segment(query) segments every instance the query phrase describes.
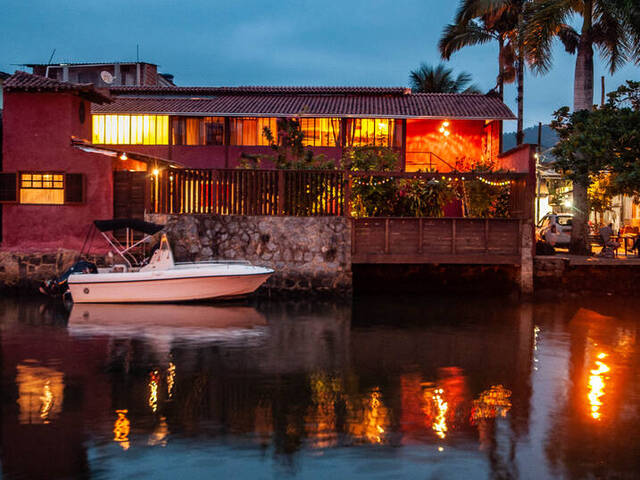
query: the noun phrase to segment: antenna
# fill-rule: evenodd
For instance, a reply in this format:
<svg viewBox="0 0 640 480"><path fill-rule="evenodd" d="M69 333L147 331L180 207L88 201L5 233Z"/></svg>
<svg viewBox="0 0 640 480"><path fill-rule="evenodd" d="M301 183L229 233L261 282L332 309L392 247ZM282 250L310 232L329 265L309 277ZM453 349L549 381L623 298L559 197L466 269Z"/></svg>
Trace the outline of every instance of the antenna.
<svg viewBox="0 0 640 480"><path fill-rule="evenodd" d="M55 53L56 51L55 47L52 51L51 55L48 62L47 63L47 64L51 64L52 61Z"/></svg>
<svg viewBox="0 0 640 480"><path fill-rule="evenodd" d="M136 61L138 64L140 60L139 59L139 44L136 44Z"/></svg>

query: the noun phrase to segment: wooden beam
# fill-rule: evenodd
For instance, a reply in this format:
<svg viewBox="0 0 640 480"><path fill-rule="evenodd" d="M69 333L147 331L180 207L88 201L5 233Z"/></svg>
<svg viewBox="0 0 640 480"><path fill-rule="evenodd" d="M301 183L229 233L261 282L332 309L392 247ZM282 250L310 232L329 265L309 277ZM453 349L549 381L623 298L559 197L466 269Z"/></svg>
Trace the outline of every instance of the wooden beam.
<svg viewBox="0 0 640 480"><path fill-rule="evenodd" d="M465 264L488 265L520 265L521 260L519 255L500 255L476 253L477 254L459 254L455 255L445 254L425 254L421 255L413 254L356 253L352 255L352 264Z"/></svg>

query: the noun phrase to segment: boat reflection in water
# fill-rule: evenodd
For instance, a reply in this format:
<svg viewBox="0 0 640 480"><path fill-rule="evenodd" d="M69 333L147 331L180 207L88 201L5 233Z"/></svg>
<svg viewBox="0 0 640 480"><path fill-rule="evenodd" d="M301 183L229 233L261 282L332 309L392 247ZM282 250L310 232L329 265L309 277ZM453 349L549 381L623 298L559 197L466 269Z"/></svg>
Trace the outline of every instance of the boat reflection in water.
<svg viewBox="0 0 640 480"><path fill-rule="evenodd" d="M155 304L74 304L68 319L68 330L71 335L81 337L109 336L113 337L144 338L155 341L156 348L167 351L171 348L171 342L175 340L203 343L214 341L230 341L265 336L266 318L253 307L229 305L219 306L205 305Z"/></svg>

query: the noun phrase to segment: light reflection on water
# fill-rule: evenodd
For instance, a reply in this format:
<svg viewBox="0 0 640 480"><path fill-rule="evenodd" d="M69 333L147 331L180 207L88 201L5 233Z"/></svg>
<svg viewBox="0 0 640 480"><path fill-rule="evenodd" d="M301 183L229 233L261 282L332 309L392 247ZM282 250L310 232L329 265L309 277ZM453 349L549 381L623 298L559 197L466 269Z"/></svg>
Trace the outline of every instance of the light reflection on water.
<svg viewBox="0 0 640 480"><path fill-rule="evenodd" d="M6 300L0 303L0 331L2 370L2 448L0 455L3 478L115 478L127 476L209 478L213 476L271 478L282 476L325 478L334 475L344 478L534 478L633 477L638 470L640 403L637 337L640 325L632 305L616 310L612 304L541 303L521 306L493 300L453 301L381 298L355 300L353 304L258 302L254 305L79 305L69 313L59 306Z"/></svg>

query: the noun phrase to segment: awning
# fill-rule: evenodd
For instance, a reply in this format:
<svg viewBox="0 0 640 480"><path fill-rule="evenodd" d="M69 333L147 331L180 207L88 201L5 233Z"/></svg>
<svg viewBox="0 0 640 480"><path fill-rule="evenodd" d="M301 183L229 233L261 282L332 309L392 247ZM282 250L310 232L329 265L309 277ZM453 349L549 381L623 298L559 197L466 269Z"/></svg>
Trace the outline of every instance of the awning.
<svg viewBox="0 0 640 480"><path fill-rule="evenodd" d="M114 158L129 159L146 163L154 166L176 168L184 168L184 164L167 159L144 154L136 152L132 152L122 149L116 149L99 145L92 144L86 140L71 136L71 146L88 153L96 153Z"/></svg>

